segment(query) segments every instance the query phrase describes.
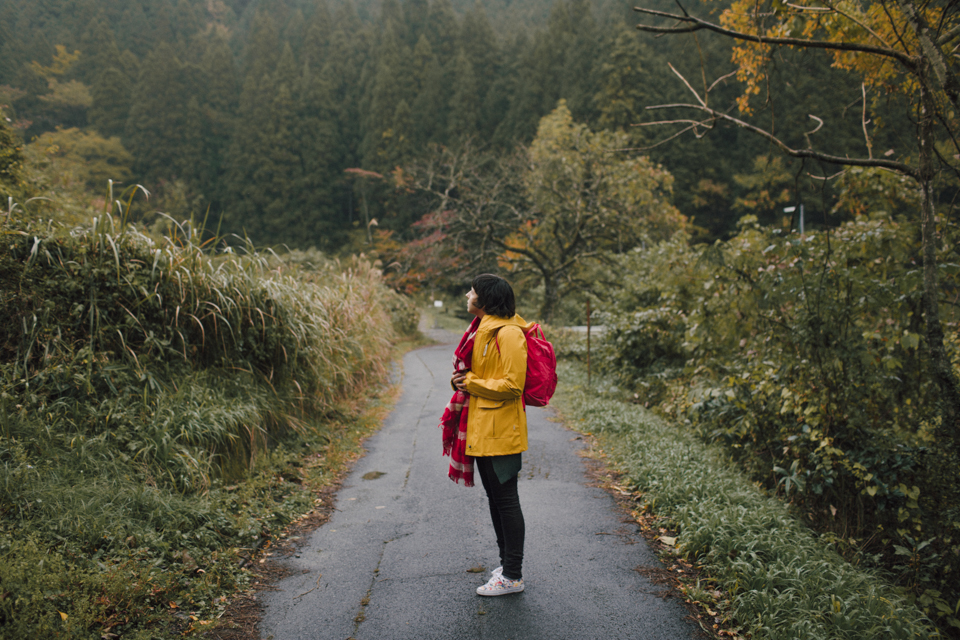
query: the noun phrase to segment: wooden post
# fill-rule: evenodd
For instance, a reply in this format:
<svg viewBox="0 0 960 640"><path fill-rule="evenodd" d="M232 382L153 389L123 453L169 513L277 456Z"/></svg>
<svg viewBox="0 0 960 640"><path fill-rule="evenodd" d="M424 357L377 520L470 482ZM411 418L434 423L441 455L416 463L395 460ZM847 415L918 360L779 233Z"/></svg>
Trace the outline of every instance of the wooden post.
<svg viewBox="0 0 960 640"><path fill-rule="evenodd" d="M586 304L587 306L587 363L588 385L589 387L591 384L591 370L590 353L591 349L590 345L591 323L591 309L590 300L588 299Z"/></svg>

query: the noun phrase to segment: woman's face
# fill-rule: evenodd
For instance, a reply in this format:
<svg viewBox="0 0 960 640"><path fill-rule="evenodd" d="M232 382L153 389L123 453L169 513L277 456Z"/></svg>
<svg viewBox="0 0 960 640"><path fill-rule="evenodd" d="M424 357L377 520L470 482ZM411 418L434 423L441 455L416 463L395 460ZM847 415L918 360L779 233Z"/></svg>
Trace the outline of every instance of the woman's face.
<svg viewBox="0 0 960 640"><path fill-rule="evenodd" d="M484 314L483 309L478 306L478 296L472 287L471 289L466 295L468 308L468 312L478 317L483 317Z"/></svg>

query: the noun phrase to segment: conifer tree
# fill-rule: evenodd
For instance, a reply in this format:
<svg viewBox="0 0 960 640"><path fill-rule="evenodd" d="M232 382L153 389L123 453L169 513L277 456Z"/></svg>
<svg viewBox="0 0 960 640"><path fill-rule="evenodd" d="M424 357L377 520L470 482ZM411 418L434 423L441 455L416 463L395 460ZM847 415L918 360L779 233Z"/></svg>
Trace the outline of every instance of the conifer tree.
<svg viewBox="0 0 960 640"><path fill-rule="evenodd" d="M292 50L298 52L302 50L304 40L306 31L306 20L302 11L298 6L289 14L281 33L281 39L285 44L290 45Z"/></svg>
<svg viewBox="0 0 960 640"><path fill-rule="evenodd" d="M301 60L315 71L319 71L325 63L332 36L332 18L327 3L322 0L315 8L313 13L308 22L305 32L303 46L301 52Z"/></svg>
<svg viewBox="0 0 960 640"><path fill-rule="evenodd" d="M291 47L285 44L274 73L266 76L258 83L248 74L241 97L240 115L231 149L230 194L225 217L235 231L244 231L254 242L267 244L286 243L301 246L311 239L303 237L303 212L296 202L296 187L302 183L303 173L297 136L297 105L298 75Z"/></svg>
<svg viewBox="0 0 960 640"><path fill-rule="evenodd" d="M149 18L152 29L151 37L154 41L172 44L177 44L177 35L173 15L173 7L170 0L153 0L146 8L149 13Z"/></svg>
<svg viewBox="0 0 960 640"><path fill-rule="evenodd" d="M448 104L448 92L441 67L426 36L421 35L413 52L413 73L416 90L416 96L411 107L411 136L414 147L422 149L429 142L441 143L446 141Z"/></svg>
<svg viewBox="0 0 960 640"><path fill-rule="evenodd" d="M481 4L477 3L467 12L460 26L459 35L460 49L473 68L477 94L478 98L483 98L499 73L500 62L499 49L496 37ZM458 60L458 70L461 63Z"/></svg>
<svg viewBox="0 0 960 640"><path fill-rule="evenodd" d="M562 80L560 87L560 97L565 99L574 118L580 121L592 121L596 119L593 100L598 88L594 66L599 57L602 38L594 17L590 3L585 0L569 0L561 14L565 20L563 41L566 45L563 52Z"/></svg>
<svg viewBox="0 0 960 640"><path fill-rule="evenodd" d="M176 6L172 9L171 16L171 21L173 29L175 33L175 38L178 43L187 43L200 31L201 25L200 18L194 5L190 0L178 0Z"/></svg>
<svg viewBox="0 0 960 640"><path fill-rule="evenodd" d="M407 46L412 48L415 47L421 36L424 35L427 25L430 8L428 0L405 0L402 7L403 13Z"/></svg>
<svg viewBox="0 0 960 640"><path fill-rule="evenodd" d="M425 34L430 42L434 52L437 56L439 64L444 67L455 58L457 51L457 37L459 33L458 22L450 0L434 0L430 7L425 28Z"/></svg>
<svg viewBox="0 0 960 640"><path fill-rule="evenodd" d="M188 164L182 150L184 146L186 88L183 77L184 69L172 46L166 43L162 43L149 54L142 65L139 79L133 92L124 141L135 159L135 173L148 183L182 176Z"/></svg>
<svg viewBox="0 0 960 640"><path fill-rule="evenodd" d="M478 137L480 116L479 109L480 102L478 84L473 65L463 52L456 59L456 78L450 103L450 112L448 122L448 137L451 142L457 142Z"/></svg>
<svg viewBox="0 0 960 640"><path fill-rule="evenodd" d="M216 167L210 162L208 157L207 120L196 95L191 95L183 109L183 129L181 135L181 143L179 151L182 157L180 178L193 194L201 193L204 187L213 183L216 177Z"/></svg>
<svg viewBox="0 0 960 640"><path fill-rule="evenodd" d="M359 19L350 0L339 6L334 19L335 26L332 32L330 44L321 73L331 92L340 147L339 157L341 162L341 169L356 166L360 163L359 154L362 138L361 125L361 69L367 65L370 38ZM349 218L350 198L348 194L344 207Z"/></svg>
<svg viewBox="0 0 960 640"><path fill-rule="evenodd" d="M361 152L364 168L387 172L393 169L388 158L394 156L387 149L389 139L398 135L410 136L409 131L399 132L393 130L397 105L411 96L413 80L409 62L411 55L398 34L398 25L391 20L386 26L377 53L376 69L369 95L369 101L364 120L364 136Z"/></svg>
<svg viewBox="0 0 960 640"><path fill-rule="evenodd" d="M73 73L78 77L87 82L93 81L102 70L108 68L119 68L120 60L120 50L116 42L115 34L102 14L90 21L81 38L80 49L83 54L73 69Z"/></svg>
<svg viewBox="0 0 960 640"><path fill-rule="evenodd" d="M154 40L154 30L143 9L140 2L130 2L126 7L119 21L116 32L120 39L119 45L121 49L128 49L141 59L151 51Z"/></svg>
<svg viewBox="0 0 960 640"><path fill-rule="evenodd" d="M312 239L314 245L326 248L335 248L342 239L337 233L341 222L337 205L337 191L342 188L342 170L345 166L343 157L344 151L337 123L337 116L331 81L326 74L313 72L308 62L303 69L297 118L298 129L296 137L299 143L299 153L303 169L300 183L296 188L298 205L304 213L303 224L303 237Z"/></svg>
<svg viewBox="0 0 960 640"><path fill-rule="evenodd" d="M663 103L662 94L663 78L652 70L665 65L658 64L659 59L644 41L638 38L633 30L624 26L618 32L608 55L599 64L599 88L593 99L593 106L598 112L598 123L601 128L626 131L635 139L642 134L641 128L629 126L636 124L643 109L646 105Z"/></svg>
<svg viewBox="0 0 960 640"><path fill-rule="evenodd" d="M0 84L9 84L24 61L23 57L21 40L13 37L15 22L14 8L12 3L2 3L0 7Z"/></svg>
<svg viewBox="0 0 960 640"><path fill-rule="evenodd" d="M131 90L133 85L124 73L115 67L110 66L102 68L97 74L91 88L93 103L88 114L90 122L104 137L117 136L122 136L125 131L131 105Z"/></svg>
<svg viewBox="0 0 960 640"><path fill-rule="evenodd" d="M261 9L255 15L251 25L250 34L245 53L243 70L245 78L253 78L256 83L261 83L265 77L273 74L277 67L281 50L278 27L269 12Z"/></svg>
<svg viewBox="0 0 960 640"><path fill-rule="evenodd" d="M495 141L502 146L508 147L514 144L531 140L534 136L539 118L549 110L544 105L548 104L550 98L545 87L549 80L541 76L543 69L550 64L550 58L542 44L543 36L538 36L533 42L522 33L511 46L511 53L505 57L512 62L507 74L510 90L509 108L495 133Z"/></svg>
<svg viewBox="0 0 960 640"><path fill-rule="evenodd" d="M204 89L200 92L203 123L203 161L205 165L201 190L211 201L222 202L226 167L226 156L234 126L234 119L239 99L238 79L233 55L226 40L215 32L208 42L200 64L200 69Z"/></svg>

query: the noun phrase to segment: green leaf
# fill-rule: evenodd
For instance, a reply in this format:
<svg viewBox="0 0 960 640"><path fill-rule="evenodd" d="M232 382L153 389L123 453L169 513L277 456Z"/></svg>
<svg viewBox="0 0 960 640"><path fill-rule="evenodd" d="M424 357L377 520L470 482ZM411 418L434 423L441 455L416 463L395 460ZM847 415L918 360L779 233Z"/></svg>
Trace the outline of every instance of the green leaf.
<svg viewBox="0 0 960 640"><path fill-rule="evenodd" d="M918 334L912 333L908 331L904 331L904 335L901 339L901 344L904 348L909 349L914 349L918 348L920 341L920 337Z"/></svg>

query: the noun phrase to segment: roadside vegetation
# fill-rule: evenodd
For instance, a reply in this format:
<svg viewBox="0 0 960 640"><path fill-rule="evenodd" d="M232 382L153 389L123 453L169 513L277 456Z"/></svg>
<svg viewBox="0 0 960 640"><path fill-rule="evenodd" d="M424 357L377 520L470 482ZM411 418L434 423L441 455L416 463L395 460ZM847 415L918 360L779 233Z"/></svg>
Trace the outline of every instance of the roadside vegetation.
<svg viewBox="0 0 960 640"><path fill-rule="evenodd" d="M597 444L624 475L620 487L639 492L639 510L655 512L677 535L662 538L675 554L686 559L699 570L700 579L683 587L686 597L703 606L719 621L712 628L723 637L794 640L857 638L935 638L937 630L905 593L885 581L876 571L845 561L830 537L814 535L779 498L768 494L732 463L723 447L705 442L691 429L632 402L607 379L589 388L581 365L562 364L560 389L555 402L568 426L599 438Z"/></svg>
<svg viewBox="0 0 960 640"><path fill-rule="evenodd" d="M416 328L416 311L382 284L379 270L361 258L336 262L310 251L282 257L229 246L189 226L173 224L167 236L152 236L105 211L87 225L69 226L13 205L0 221L0 292L0 506L0 636L15 638L167 637L209 625L226 606L226 596L247 584L242 563L293 520L313 509L317 489L332 480L371 425L363 416L380 402L395 338Z"/></svg>
<svg viewBox="0 0 960 640"><path fill-rule="evenodd" d="M763 227L746 217L737 236L708 246L692 246L682 237L622 256L623 272L632 274L597 319L607 330L594 344L593 365L612 377L633 402L650 407L669 421L679 439L694 436L718 448L725 460L768 493L779 497L832 548L858 566L875 568L899 586L948 634L960 633L960 483L951 425L944 425L921 312L922 272L917 260L921 239L917 225L882 213L804 235ZM956 226L944 219L937 256L944 293L957 290ZM956 307L944 305L945 346L956 371L959 361ZM886 178L873 174L859 186L879 190ZM863 203L861 197L850 184L849 201ZM583 355L579 345L567 353Z"/></svg>

